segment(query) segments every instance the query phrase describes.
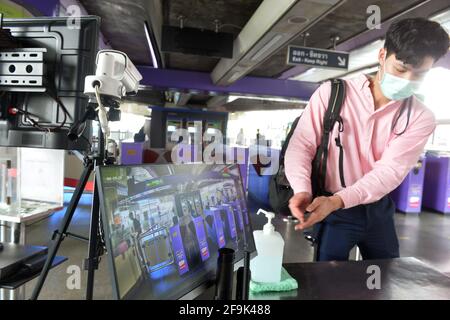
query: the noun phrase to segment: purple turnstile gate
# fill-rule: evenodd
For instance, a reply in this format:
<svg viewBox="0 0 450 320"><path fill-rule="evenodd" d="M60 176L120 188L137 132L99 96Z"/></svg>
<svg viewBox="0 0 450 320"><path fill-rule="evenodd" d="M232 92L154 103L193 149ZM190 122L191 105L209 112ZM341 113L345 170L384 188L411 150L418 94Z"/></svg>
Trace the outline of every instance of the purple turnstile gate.
<svg viewBox="0 0 450 320"><path fill-rule="evenodd" d="M391 193L391 197L394 201L396 205L397 210L406 213L415 213L417 214L421 212L422 203L423 195L423 188L425 172L426 163L425 158L420 158L415 167L410 171L401 184Z"/></svg>
<svg viewBox="0 0 450 320"><path fill-rule="evenodd" d="M425 175L423 198L423 206L429 208L430 208L445 214L450 213L450 155L441 156L437 155L427 155L427 167Z"/></svg>

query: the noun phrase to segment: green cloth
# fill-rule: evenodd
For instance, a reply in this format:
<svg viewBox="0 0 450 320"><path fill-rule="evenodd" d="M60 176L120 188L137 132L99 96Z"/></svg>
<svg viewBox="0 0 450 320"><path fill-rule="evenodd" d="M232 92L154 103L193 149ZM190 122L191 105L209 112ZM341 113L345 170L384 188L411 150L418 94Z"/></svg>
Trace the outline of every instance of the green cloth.
<svg viewBox="0 0 450 320"><path fill-rule="evenodd" d="M282 268L281 273L281 278L280 282L276 283L266 283L256 282L252 280L250 282L250 293L254 294L266 292L277 292L288 291L293 290L298 288L298 284L297 280L290 276L283 266Z"/></svg>

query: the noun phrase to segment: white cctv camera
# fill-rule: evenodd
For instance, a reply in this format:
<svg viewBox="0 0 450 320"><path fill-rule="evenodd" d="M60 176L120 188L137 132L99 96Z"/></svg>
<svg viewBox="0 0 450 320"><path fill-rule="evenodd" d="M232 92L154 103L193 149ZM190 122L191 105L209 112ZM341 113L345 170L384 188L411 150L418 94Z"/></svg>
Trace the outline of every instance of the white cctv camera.
<svg viewBox="0 0 450 320"><path fill-rule="evenodd" d="M111 50L100 50L97 55L96 62L96 71L95 75L87 76L85 79L85 84L84 93L90 96L95 96L96 92L96 87L98 87L98 93L102 96L107 96L115 100L119 100L128 94L137 94L140 80L142 80L142 76L127 55L121 51Z"/></svg>
<svg viewBox="0 0 450 320"><path fill-rule="evenodd" d="M109 120L108 113L105 107L110 107L110 114L112 109L118 108L121 99L128 94L137 94L140 80L142 80L142 76L131 61L126 54L120 51L112 50L100 50L97 55L96 62L96 74L85 77L85 84L84 93L97 102L98 119L102 131L107 138L110 132L108 124Z"/></svg>

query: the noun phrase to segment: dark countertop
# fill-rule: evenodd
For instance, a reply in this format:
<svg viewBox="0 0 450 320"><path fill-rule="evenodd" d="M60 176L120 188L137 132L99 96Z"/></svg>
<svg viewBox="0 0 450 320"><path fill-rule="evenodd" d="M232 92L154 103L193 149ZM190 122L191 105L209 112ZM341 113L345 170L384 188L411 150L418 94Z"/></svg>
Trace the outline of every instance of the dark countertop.
<svg viewBox="0 0 450 320"><path fill-rule="evenodd" d="M284 264L285 269L298 281L299 288L290 292L278 293L273 293L251 296L252 299L295 299L299 300L318 299L363 299L367 300L412 299L450 299L450 277L438 271L417 259L408 257L382 260L352 261L336 262L296 263ZM368 272L368 266L379 266L381 276L380 289L369 289L367 285L368 279L374 274L373 270Z"/></svg>
<svg viewBox="0 0 450 320"><path fill-rule="evenodd" d="M298 281L299 289L286 292L272 292L254 295L250 295L250 300L284 300L288 299L301 300L350 300L354 299L369 300L427 300L450 299L450 277L440 272L419 260L411 257L393 259L356 261L295 263L284 264L285 269ZM380 271L380 289L369 289L367 285L368 279L374 274L373 270L368 270L368 266L378 266ZM214 285L200 295L197 299L212 299L214 295Z"/></svg>

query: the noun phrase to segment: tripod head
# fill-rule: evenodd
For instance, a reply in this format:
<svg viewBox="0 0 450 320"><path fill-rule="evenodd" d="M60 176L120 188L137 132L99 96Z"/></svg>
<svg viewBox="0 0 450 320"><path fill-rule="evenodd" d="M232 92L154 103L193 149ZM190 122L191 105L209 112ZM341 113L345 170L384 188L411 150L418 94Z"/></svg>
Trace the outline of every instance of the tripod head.
<svg viewBox="0 0 450 320"><path fill-rule="evenodd" d="M83 116L79 121L73 124L69 131L67 135L68 139L72 141L75 141L80 138L84 138L83 133L87 125L87 121L99 121L98 114L97 106L98 106L95 102L90 100L90 102L87 107ZM101 157L103 159L99 163L109 164L113 164L116 156L112 153L108 153L104 135L103 134L102 130L99 130L98 137L98 147L97 147L89 141L90 149L86 157L91 158L97 158ZM120 121L121 112L119 108L118 104L112 103L107 114L108 121ZM86 158L84 161L88 161Z"/></svg>

